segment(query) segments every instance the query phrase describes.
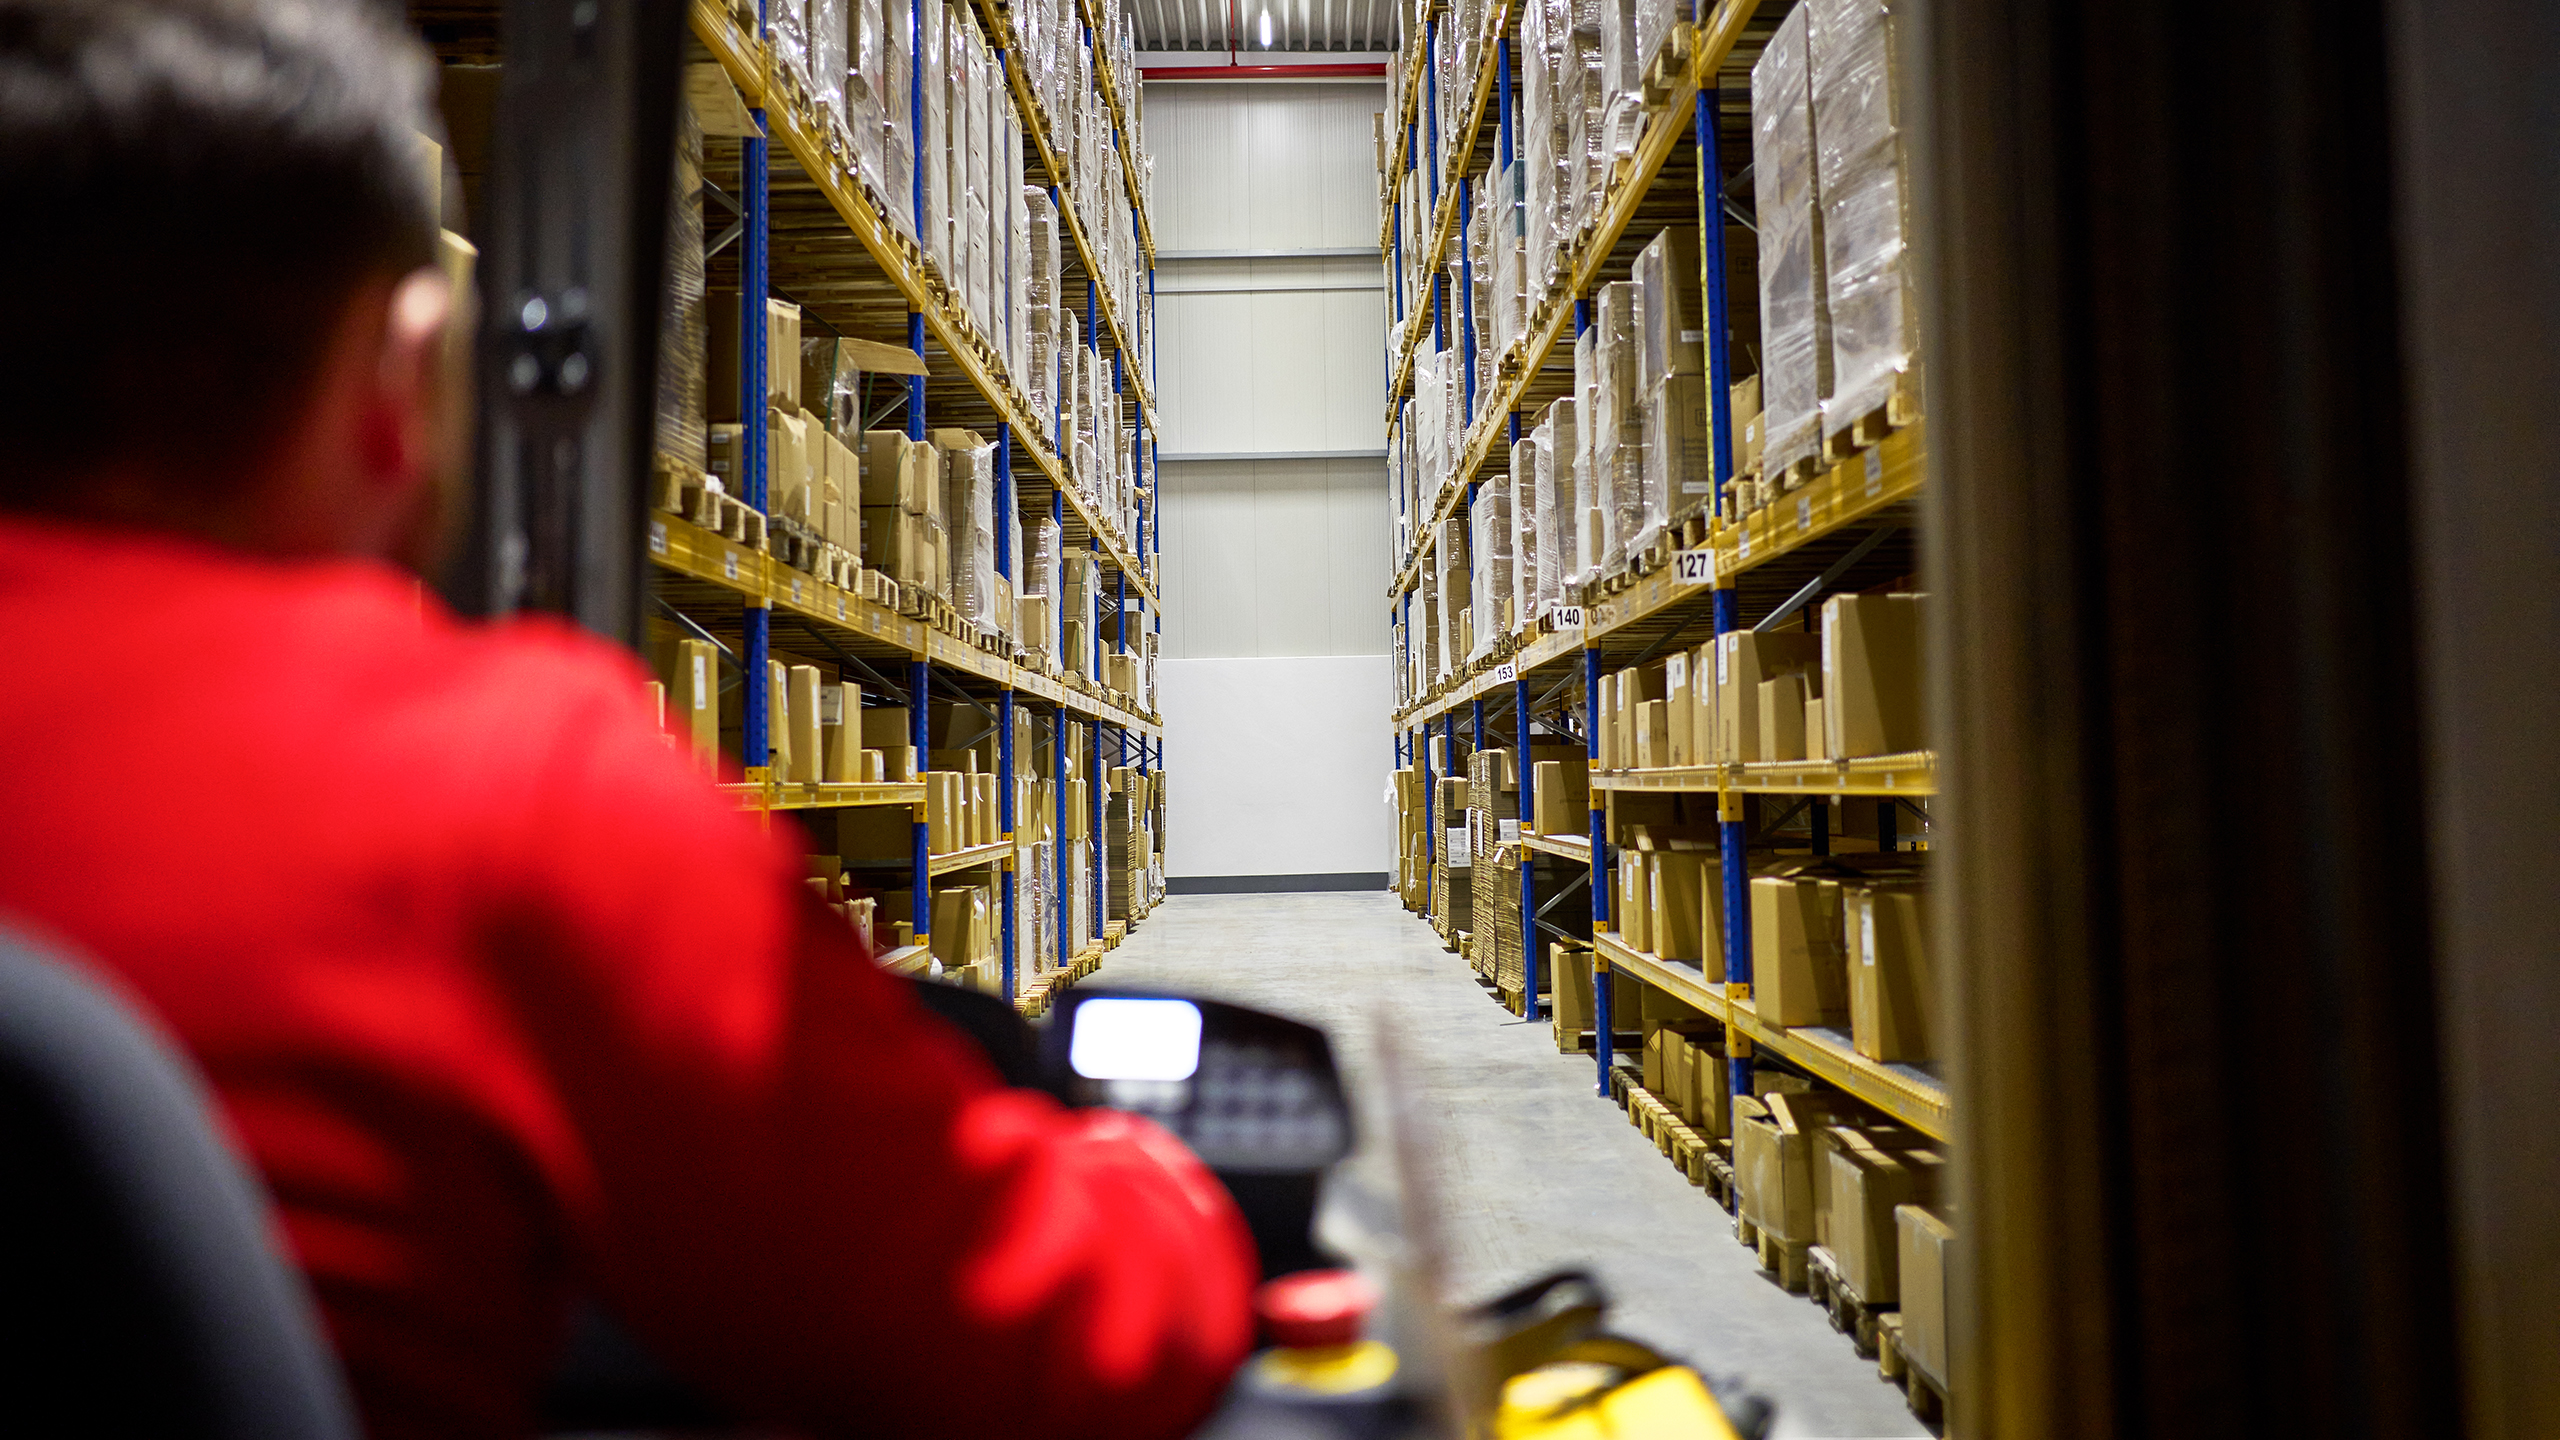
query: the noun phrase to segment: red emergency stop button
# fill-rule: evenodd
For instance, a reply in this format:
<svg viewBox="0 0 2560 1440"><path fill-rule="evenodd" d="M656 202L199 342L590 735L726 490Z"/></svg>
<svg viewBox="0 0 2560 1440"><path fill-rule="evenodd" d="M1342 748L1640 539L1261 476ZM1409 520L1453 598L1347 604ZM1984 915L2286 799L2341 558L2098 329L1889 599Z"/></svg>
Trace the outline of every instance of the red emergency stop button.
<svg viewBox="0 0 2560 1440"><path fill-rule="evenodd" d="M1268 1338L1277 1346L1291 1349L1342 1346L1356 1343L1379 1298L1374 1287L1355 1270L1304 1271L1265 1282L1256 1293L1255 1308Z"/></svg>

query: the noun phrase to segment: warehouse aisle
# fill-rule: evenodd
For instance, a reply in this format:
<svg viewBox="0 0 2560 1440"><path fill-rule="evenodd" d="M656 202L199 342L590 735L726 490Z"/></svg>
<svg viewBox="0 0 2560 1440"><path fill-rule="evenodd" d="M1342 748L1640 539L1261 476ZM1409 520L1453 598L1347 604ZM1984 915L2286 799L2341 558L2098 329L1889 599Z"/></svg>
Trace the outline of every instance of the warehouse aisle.
<svg viewBox="0 0 2560 1440"><path fill-rule="evenodd" d="M1925 1435L1899 1396L1808 1301L1782 1292L1731 1238L1729 1218L1682 1178L1593 1088L1590 1061L1558 1055L1547 1028L1510 1017L1389 891L1295 895L1171 897L1105 964L1094 984L1160 986L1260 1006L1328 1027L1353 1086L1365 1088L1375 1026L1391 1025L1404 1072L1420 1093L1434 1182L1443 1204L1453 1294L1470 1301L1564 1264L1593 1268L1617 1298L1617 1327L1717 1374L1739 1374L1780 1405L1782 1437Z"/></svg>

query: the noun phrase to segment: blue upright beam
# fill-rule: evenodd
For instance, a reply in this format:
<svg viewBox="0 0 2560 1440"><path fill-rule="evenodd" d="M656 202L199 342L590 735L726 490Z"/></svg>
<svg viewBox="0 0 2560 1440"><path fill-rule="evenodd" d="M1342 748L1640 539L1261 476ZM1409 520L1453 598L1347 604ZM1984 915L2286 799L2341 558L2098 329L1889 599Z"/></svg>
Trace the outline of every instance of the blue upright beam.
<svg viewBox="0 0 2560 1440"><path fill-rule="evenodd" d="M1007 845L1001 869L1001 994L1009 1003L1017 996L1017 874L1012 844L1016 827L1017 782L1015 739L1015 691L1008 685L998 695L998 786L1000 830Z"/></svg>
<svg viewBox="0 0 2560 1440"><path fill-rule="evenodd" d="M767 300L769 284L768 143L761 135L766 114L760 109L751 112L759 134L743 141L740 183L744 194L741 239L741 317L740 398L744 447L743 502L756 510L768 511L769 431L765 421L767 406ZM771 717L769 713L770 609L752 604L743 611L745 703L742 725L742 764L750 769L769 766Z"/></svg>
<svg viewBox="0 0 2560 1440"><path fill-rule="evenodd" d="M1695 128L1700 164L1703 286L1707 313L1705 348L1708 362L1712 436L1713 500L1715 513L1722 516L1733 471L1732 419L1730 401L1731 374L1722 175L1718 127L1719 91L1709 86L1697 95Z"/></svg>
<svg viewBox="0 0 2560 1440"><path fill-rule="evenodd" d="M1741 814L1719 814L1719 864L1724 900L1726 994L1733 1000L1751 995L1753 942L1749 890L1747 825ZM1744 1097L1751 1093L1753 1063L1750 1057L1750 1042L1731 1026L1727 1030L1731 1094ZM1737 590L1724 589L1713 592L1713 614L1715 633L1720 637L1740 629Z"/></svg>
<svg viewBox="0 0 2560 1440"><path fill-rule="evenodd" d="M1105 777L1102 753L1102 723L1097 720L1092 724L1089 751L1090 816L1093 860L1092 938L1100 940L1105 932L1105 914L1107 907L1107 880L1105 830Z"/></svg>
<svg viewBox="0 0 2560 1440"><path fill-rule="evenodd" d="M1589 838L1591 856L1589 885L1595 937L1610 930L1611 871L1606 843L1606 792L1595 785L1590 789ZM1595 947L1593 971L1593 1005L1598 1094L1608 1097L1610 1074L1614 1061L1614 988L1602 968L1605 963ZM1600 709L1601 651L1594 645L1584 649L1587 767L1596 777L1600 768Z"/></svg>
<svg viewBox="0 0 2560 1440"><path fill-rule="evenodd" d="M1499 164L1506 170L1514 163L1514 104L1510 74L1510 41L1507 35L1496 39L1496 92L1498 124ZM1506 191L1497 198L1507 206L1511 194Z"/></svg>
<svg viewBox="0 0 2560 1440"><path fill-rule="evenodd" d="M926 434L925 415L926 377L920 374L908 377L907 436L911 441L922 442ZM925 320L921 312L910 311L907 316L909 349L919 357L925 352Z"/></svg>
<svg viewBox="0 0 2560 1440"><path fill-rule="evenodd" d="M929 825L924 807L919 806L912 823L913 894L912 903L915 943L927 943L930 934L931 912L931 883ZM923 773L930 761L930 666L927 660L919 658L910 661L910 734L915 753L917 774Z"/></svg>
<svg viewBox="0 0 2560 1440"><path fill-rule="evenodd" d="M1536 923L1535 892L1536 853L1523 848L1520 858L1523 958L1523 1018L1535 1023L1540 1017L1540 941ZM1517 747L1519 833L1526 835L1534 815L1534 767L1531 744L1532 720L1527 673L1515 671L1513 698Z"/></svg>
<svg viewBox="0 0 2560 1440"><path fill-rule="evenodd" d="M1429 200L1435 214L1438 200L1439 142L1438 119L1436 103L1436 66L1432 49L1436 36L1436 21L1427 21L1425 32L1425 95L1426 153L1429 162L1426 174Z"/></svg>

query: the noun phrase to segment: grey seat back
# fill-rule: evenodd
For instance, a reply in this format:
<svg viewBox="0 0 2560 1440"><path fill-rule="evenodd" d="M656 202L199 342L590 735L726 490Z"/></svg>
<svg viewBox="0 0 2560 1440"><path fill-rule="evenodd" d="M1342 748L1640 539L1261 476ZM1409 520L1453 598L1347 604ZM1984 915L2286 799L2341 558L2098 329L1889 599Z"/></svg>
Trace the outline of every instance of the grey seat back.
<svg viewBox="0 0 2560 1440"><path fill-rule="evenodd" d="M123 1434L251 1440L354 1440L359 1434L340 1368L321 1333L302 1277L275 1251L266 1193L211 1124L207 1092L193 1068L106 989L18 931L0 925L0 1216L0 1329L0 1433L31 1436Z"/></svg>

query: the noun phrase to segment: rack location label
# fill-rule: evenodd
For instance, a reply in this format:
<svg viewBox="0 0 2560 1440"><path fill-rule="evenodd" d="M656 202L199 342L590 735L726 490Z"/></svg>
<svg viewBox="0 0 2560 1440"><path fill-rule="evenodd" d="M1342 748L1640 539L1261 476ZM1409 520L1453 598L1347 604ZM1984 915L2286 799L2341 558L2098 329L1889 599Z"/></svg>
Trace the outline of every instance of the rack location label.
<svg viewBox="0 0 2560 1440"><path fill-rule="evenodd" d="M664 555L668 552L668 531L663 521L651 521L649 527L649 549L653 554Z"/></svg>
<svg viewBox="0 0 2560 1440"><path fill-rule="evenodd" d="M1864 462L1865 494L1871 498L1880 494L1882 488L1883 464L1880 448L1870 448L1866 453Z"/></svg>
<svg viewBox="0 0 2560 1440"><path fill-rule="evenodd" d="M724 578L735 581L739 574L739 567L737 553L734 549L724 549L723 558Z"/></svg>
<svg viewBox="0 0 2560 1440"><path fill-rule="evenodd" d="M1553 611L1559 629L1583 629L1586 623L1583 609L1578 606L1558 606Z"/></svg>
<svg viewBox="0 0 2560 1440"><path fill-rule="evenodd" d="M1496 666L1494 678L1497 683L1514 683L1517 679L1517 665L1513 662L1504 662Z"/></svg>
<svg viewBox="0 0 2560 1440"><path fill-rule="evenodd" d="M1714 577L1713 555L1709 548L1675 550L1672 557L1672 573L1675 586L1685 588L1710 584Z"/></svg>

